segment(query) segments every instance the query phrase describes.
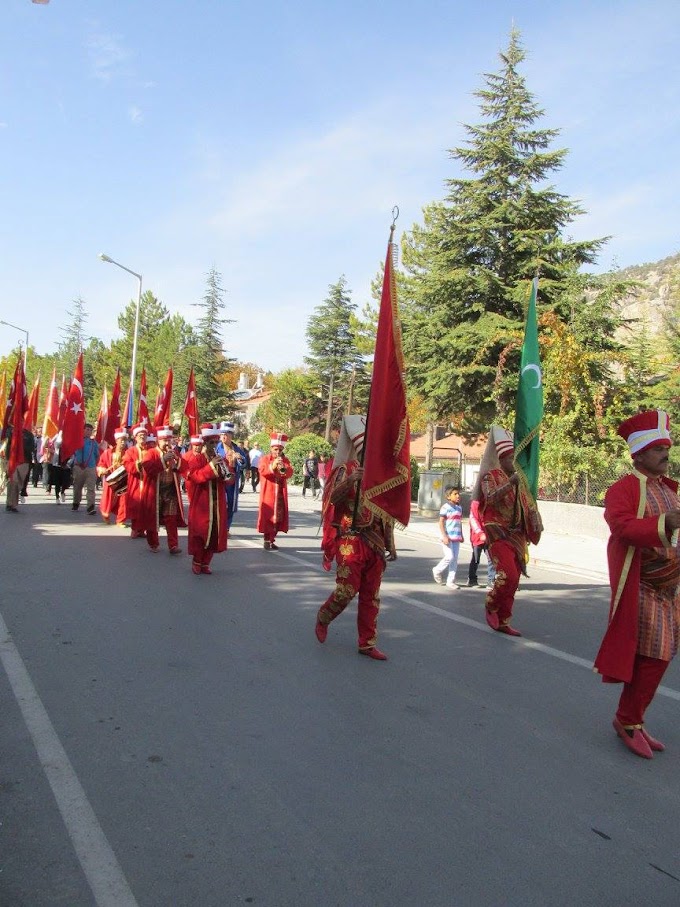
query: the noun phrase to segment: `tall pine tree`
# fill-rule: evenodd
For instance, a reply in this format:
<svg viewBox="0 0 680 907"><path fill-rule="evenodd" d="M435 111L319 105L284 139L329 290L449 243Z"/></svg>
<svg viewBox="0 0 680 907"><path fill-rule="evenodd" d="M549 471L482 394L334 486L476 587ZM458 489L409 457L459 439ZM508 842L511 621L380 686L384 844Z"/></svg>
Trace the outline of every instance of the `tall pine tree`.
<svg viewBox="0 0 680 907"><path fill-rule="evenodd" d="M363 371L363 360L358 350L351 324L351 318L356 308L352 301L345 277L341 276L337 282L329 286L329 294L321 305L317 306L307 325L306 334L310 354L305 357L305 362L323 390L326 406L325 440L329 441L332 428L338 428L341 416L349 399L357 373Z"/></svg>
<svg viewBox="0 0 680 907"><path fill-rule="evenodd" d="M201 418L210 421L217 421L226 417L234 395L228 387L228 376L230 364L233 360L227 358L224 353L221 333L223 325L232 323L233 319L227 319L221 314L225 311L224 291L221 281L221 275L213 266L206 276L206 290L201 302L193 304L202 310L195 329L196 343L193 350L196 390Z"/></svg>
<svg viewBox="0 0 680 907"><path fill-rule="evenodd" d="M534 125L543 116L518 69L525 56L516 30L512 31L507 51L500 54L501 72L484 75L485 86L477 91L483 123L465 126L468 143L449 152L472 176L449 179L446 198L423 209L423 222L404 238L403 261L406 274L400 288L409 386L426 400L434 419L454 419L469 433L484 431L497 413L494 396L499 358L510 348L503 367L517 373L519 344L509 347L522 333L531 277L540 271L539 310L549 308L561 315L561 289L580 266L593 262L605 239L580 242L566 241L561 233L582 211L579 205L558 192L546 180L561 167L567 151L549 149L558 132Z"/></svg>

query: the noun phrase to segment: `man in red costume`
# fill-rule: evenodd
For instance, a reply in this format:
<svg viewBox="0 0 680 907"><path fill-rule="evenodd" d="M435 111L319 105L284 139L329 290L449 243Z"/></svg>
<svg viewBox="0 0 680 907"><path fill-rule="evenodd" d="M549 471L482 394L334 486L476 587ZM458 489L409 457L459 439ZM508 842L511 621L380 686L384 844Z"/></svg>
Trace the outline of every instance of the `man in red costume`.
<svg viewBox="0 0 680 907"><path fill-rule="evenodd" d="M190 438L190 448L181 457L181 461L180 471L184 479L187 496L190 504L193 496L194 487L189 475L193 464L197 458L202 456L203 446L203 437L200 435L192 435Z"/></svg>
<svg viewBox="0 0 680 907"><path fill-rule="evenodd" d="M345 416L331 475L326 484L323 497L323 536L322 543L324 568L328 570L334 557L337 564L335 589L320 608L316 620L315 633L320 644L326 641L329 625L358 594L358 653L380 661L387 660L387 656L377 647L377 621L380 604L379 592L386 561L397 560L392 523L378 517L365 507L365 499L361 492L357 503L357 491L363 476L363 468L359 466L366 420L359 416Z"/></svg>
<svg viewBox="0 0 680 907"><path fill-rule="evenodd" d="M187 487L191 487L189 514L188 551L192 558L192 571L195 575L212 573L210 566L213 554L227 550L228 516L225 489L237 480L226 459L215 452L220 435L219 425L205 424L200 428L203 445L201 453L192 453L185 461Z"/></svg>
<svg viewBox="0 0 680 907"><path fill-rule="evenodd" d="M666 477L669 463L668 450L671 445L669 417L662 409L640 412L621 424L617 433L627 441L633 461L633 471L610 486L605 497L605 516L611 532L608 547L610 583L612 592L608 626L595 662L595 670L602 674L604 682L624 684L613 726L616 732L629 750L641 757L651 759L654 751L663 751L664 745L649 734L644 727L644 715L655 694L667 667L677 650L680 621L680 559L677 548L680 525L680 501L678 497L678 483Z"/></svg>
<svg viewBox="0 0 680 907"><path fill-rule="evenodd" d="M103 480L99 508L104 522L110 523L112 515L117 526L124 527L126 518L126 492L117 495L107 482ZM121 427L114 432L115 448L108 447L101 453L97 466L97 474L104 479L122 465L123 457L126 450L127 432Z"/></svg>
<svg viewBox="0 0 680 907"><path fill-rule="evenodd" d="M258 466L261 482L257 526L257 531L264 534L264 550L276 550L278 546L275 541L278 532L287 533L289 526L287 481L293 476L293 466L284 454L284 446L288 439L285 434L273 433L270 437L270 453L261 457Z"/></svg>
<svg viewBox="0 0 680 907"><path fill-rule="evenodd" d="M141 493L142 489L141 482L142 478L141 463L146 448L147 430L142 422L132 427L133 444L125 451L122 462L128 474L128 482L126 498L127 516L131 522L131 538L144 538L145 532L141 522Z"/></svg>
<svg viewBox="0 0 680 907"><path fill-rule="evenodd" d="M514 460L514 439L512 433L498 426L492 426L472 498L479 503L479 511L487 536L490 556L496 572L495 581L486 597L486 622L493 630L512 636L521 636L521 632L510 625L515 597L521 574L526 575L527 544L538 544L542 530L542 522L533 497L515 469Z"/></svg>
<svg viewBox="0 0 680 907"><path fill-rule="evenodd" d="M140 431L138 425L133 432L138 443L125 454L124 463L128 472L128 489L132 478L137 481L138 493L136 504L135 523L137 531L145 532L150 550L155 553L159 551L159 525L165 525L170 554L176 555L181 553L178 541L178 527L186 525L178 473L180 461L171 445L173 434L172 426L164 426L157 429L157 445L149 449L140 449L141 438L147 434L144 430Z"/></svg>

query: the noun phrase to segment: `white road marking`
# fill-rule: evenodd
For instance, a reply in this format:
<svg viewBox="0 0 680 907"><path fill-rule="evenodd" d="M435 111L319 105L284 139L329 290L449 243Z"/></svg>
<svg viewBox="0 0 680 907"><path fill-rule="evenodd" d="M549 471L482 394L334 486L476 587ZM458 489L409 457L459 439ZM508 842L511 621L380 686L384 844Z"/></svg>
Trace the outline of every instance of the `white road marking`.
<svg viewBox="0 0 680 907"><path fill-rule="evenodd" d="M91 888L98 907L139 907L114 853L110 846L35 688L24 663L10 635L4 620L0 614L0 658L38 755L39 761L48 780L78 859Z"/></svg>

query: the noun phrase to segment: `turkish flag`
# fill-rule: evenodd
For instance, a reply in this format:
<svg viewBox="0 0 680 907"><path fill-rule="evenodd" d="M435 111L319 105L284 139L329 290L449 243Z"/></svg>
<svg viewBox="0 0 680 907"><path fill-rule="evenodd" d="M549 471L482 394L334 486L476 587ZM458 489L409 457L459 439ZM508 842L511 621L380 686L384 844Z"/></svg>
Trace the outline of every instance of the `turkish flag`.
<svg viewBox="0 0 680 907"><path fill-rule="evenodd" d="M43 438L43 443L54 438L58 432L59 406L59 400L56 382L56 367L53 372L53 374L48 394L42 432Z"/></svg>
<svg viewBox="0 0 680 907"><path fill-rule="evenodd" d="M38 374L33 387L28 403L24 419L24 427L31 431L37 427L38 419L38 411L40 392L40 375Z"/></svg>
<svg viewBox="0 0 680 907"><path fill-rule="evenodd" d="M391 234L386 257L369 404L365 433L362 488L366 506L379 517L390 519L403 526L408 524L410 517L410 431L407 411L403 356L392 257L394 248Z"/></svg>
<svg viewBox="0 0 680 907"><path fill-rule="evenodd" d="M79 357L69 390L68 399L62 430L62 442L60 450L60 460L63 465L73 454L77 450L83 446L84 440L84 427L85 421L83 383L83 353Z"/></svg>
<svg viewBox="0 0 680 907"><path fill-rule="evenodd" d="M12 407L9 415L8 424L12 426L12 435L8 458L7 475L11 478L18 465L26 462L23 451L23 437L24 415L27 405L27 394L23 364L23 358L20 353L15 372L7 405Z"/></svg>
<svg viewBox="0 0 680 907"><path fill-rule="evenodd" d="M120 369L118 369L114 383L112 392L111 403L109 407L108 418L104 440L112 446L115 446L115 440L114 433L120 427L121 421L120 398L121 386Z"/></svg>
<svg viewBox="0 0 680 907"><path fill-rule="evenodd" d="M108 425L109 415L108 400L106 388L104 384L103 394L97 419L95 434L95 439L99 445L104 439L105 441Z"/></svg>
<svg viewBox="0 0 680 907"><path fill-rule="evenodd" d="M66 383L65 375L62 375L62 381L59 399L58 414L58 428L60 432L63 428L64 420L68 404L68 387Z"/></svg>
<svg viewBox="0 0 680 907"><path fill-rule="evenodd" d="M192 366L188 382L187 391L183 412L188 421L189 435L193 436L197 435L199 430L199 416L196 393L194 371Z"/></svg>
<svg viewBox="0 0 680 907"><path fill-rule="evenodd" d="M147 382L145 369L143 369L141 374L140 383L140 394L137 415L137 424L143 424L147 430L150 430L151 426L147 402Z"/></svg>
<svg viewBox="0 0 680 907"><path fill-rule="evenodd" d="M173 371L170 366L164 386L160 393L156 406L154 418L154 426L161 426L170 424L170 420L173 384Z"/></svg>

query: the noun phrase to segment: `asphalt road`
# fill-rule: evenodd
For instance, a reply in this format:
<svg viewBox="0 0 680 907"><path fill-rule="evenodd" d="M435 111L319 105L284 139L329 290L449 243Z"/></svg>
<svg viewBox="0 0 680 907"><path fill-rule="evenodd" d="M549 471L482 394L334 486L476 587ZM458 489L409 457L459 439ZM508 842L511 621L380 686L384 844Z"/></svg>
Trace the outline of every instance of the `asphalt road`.
<svg viewBox="0 0 680 907"><path fill-rule="evenodd" d="M357 656L353 606L333 624L323 647L313 635L315 612L333 584L320 566L317 516L296 490L291 498L293 527L277 552L266 552L254 531L256 495L245 493L227 554L215 556L213 576L192 576L189 558L149 554L144 542L34 492L18 516L1 512L0 652L5 670L0 672L0 906L9 907L228 907L245 903L263 907L491 907L585 905L617 907L640 900L655 907L680 904L680 851L676 840L680 793L679 667L674 662L648 715L650 728L669 748L648 762L627 753L610 726L619 689L603 685L590 668L606 620L608 588L591 580L534 568L518 593L514 622L526 635L516 640L492 633L483 622L483 591L437 587L430 577L439 546L407 534L399 535L399 556L384 579L379 644L390 656L385 664Z"/></svg>

